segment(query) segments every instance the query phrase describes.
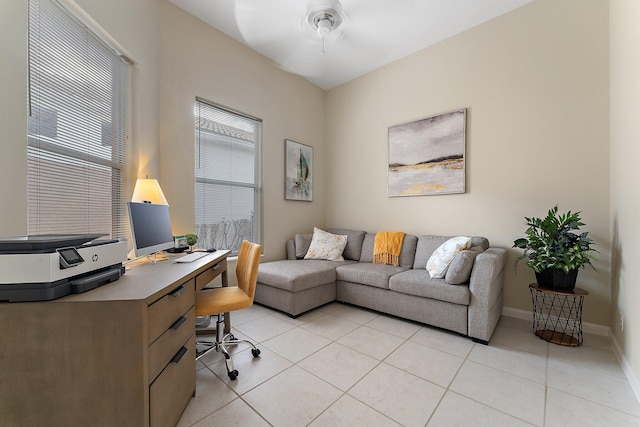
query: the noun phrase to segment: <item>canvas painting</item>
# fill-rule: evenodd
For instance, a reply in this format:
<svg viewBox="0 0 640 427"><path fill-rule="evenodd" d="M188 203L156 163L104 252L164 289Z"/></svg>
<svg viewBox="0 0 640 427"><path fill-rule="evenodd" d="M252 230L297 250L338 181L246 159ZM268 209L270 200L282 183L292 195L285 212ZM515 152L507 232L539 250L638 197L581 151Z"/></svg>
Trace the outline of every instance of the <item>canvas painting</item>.
<svg viewBox="0 0 640 427"><path fill-rule="evenodd" d="M285 199L290 200L309 201L313 201L313 147L308 146L291 140L285 140Z"/></svg>
<svg viewBox="0 0 640 427"><path fill-rule="evenodd" d="M399 196L430 195L461 193L465 193L465 153L466 109L460 109L454 111L400 125L389 127L388 136L389 161L388 166L388 196Z"/></svg>

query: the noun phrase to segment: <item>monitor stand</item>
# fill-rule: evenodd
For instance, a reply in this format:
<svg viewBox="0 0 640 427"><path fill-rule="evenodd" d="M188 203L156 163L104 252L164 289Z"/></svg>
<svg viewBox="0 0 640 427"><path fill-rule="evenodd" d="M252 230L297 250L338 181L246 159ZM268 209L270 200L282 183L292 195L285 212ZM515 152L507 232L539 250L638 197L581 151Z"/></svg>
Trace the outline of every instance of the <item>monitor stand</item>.
<svg viewBox="0 0 640 427"><path fill-rule="evenodd" d="M160 251L147 256L148 261L153 264L157 263L159 261L165 261L169 259L169 257L167 253L163 251Z"/></svg>

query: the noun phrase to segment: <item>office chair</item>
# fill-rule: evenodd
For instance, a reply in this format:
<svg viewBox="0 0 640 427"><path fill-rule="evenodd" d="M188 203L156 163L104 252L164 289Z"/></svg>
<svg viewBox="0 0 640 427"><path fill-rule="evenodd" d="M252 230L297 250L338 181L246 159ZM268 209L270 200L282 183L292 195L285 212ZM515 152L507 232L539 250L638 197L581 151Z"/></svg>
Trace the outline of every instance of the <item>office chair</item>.
<svg viewBox="0 0 640 427"><path fill-rule="evenodd" d="M255 293L261 249L260 245L244 240L241 244L237 260L236 271L238 286L223 287L212 289L204 289L196 294L195 311L195 316L217 315L216 330L216 342L202 341L197 341L195 345L206 348L196 352L196 360L214 349L224 355L228 375L231 380L235 380L238 375L238 371L234 369L232 360L227 347L241 343L250 344L253 357L258 357L261 351L250 341L236 339L231 333L224 335L224 313L250 307L253 303Z"/></svg>

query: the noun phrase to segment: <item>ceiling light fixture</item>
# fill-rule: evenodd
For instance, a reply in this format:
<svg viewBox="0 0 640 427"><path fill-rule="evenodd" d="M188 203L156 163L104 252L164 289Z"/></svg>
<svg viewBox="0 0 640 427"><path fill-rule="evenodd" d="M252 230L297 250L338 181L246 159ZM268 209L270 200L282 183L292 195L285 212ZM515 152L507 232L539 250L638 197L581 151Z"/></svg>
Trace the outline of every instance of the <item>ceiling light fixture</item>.
<svg viewBox="0 0 640 427"><path fill-rule="evenodd" d="M346 15L343 10L339 0L311 0L307 10L307 17L306 21L310 28L320 36L322 44L322 48L321 52L324 56L325 50L325 40L333 34L336 34L336 30L346 21Z"/></svg>

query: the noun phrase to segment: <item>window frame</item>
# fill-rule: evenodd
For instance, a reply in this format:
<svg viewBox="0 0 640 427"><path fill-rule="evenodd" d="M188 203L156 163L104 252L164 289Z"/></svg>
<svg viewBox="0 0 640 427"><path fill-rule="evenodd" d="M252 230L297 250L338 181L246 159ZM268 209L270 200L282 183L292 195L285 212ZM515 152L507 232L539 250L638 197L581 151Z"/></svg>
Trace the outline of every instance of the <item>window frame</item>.
<svg viewBox="0 0 640 427"><path fill-rule="evenodd" d="M253 219L251 225L252 235L250 240L262 245L263 237L263 214L262 181L262 120L253 116L246 114L200 97L196 97L194 110L195 124L194 134L195 147L194 160L195 164L194 179L194 184L196 188L194 204L196 213L195 224L197 229L199 225L197 215L201 202L198 198L198 185L214 185L235 188L253 189ZM239 119L248 120L255 124L255 140L253 144L253 166L254 170L253 183L235 180L210 178L198 176L199 146L202 133L217 134L216 132L202 128L200 120L202 116L199 109L201 105L217 110L225 114L233 115ZM218 248L222 249L230 249L232 257L238 254L240 241L237 248ZM242 144L243 140L226 136L235 144Z"/></svg>
<svg viewBox="0 0 640 427"><path fill-rule="evenodd" d="M28 85L28 122L27 135L28 183L27 234L54 233L103 233L108 230L111 238L128 238L129 234L126 206L128 199L127 187L131 157L133 118L134 62L131 55L74 2L67 0L29 0ZM103 86L86 84L89 78L79 79L76 85L63 84L76 76L68 71L69 66L56 66L47 72L47 55L53 50L59 50L69 45L68 55L80 58L94 54L103 62L96 71L108 70L107 78L112 80L107 92L100 91L101 97L76 110L77 99L90 98L83 87L102 90ZM91 171L101 170L112 179L104 193L110 194L109 209L107 213L104 195L97 203L91 192L97 182ZM73 164L77 165L69 176L76 187L87 186L84 192L69 194L81 196L74 200L61 185L45 187L48 176L52 182L64 182L68 175L60 176L60 169ZM91 118L94 126L91 136L88 124L83 140L77 130L64 132L58 136L58 126L73 128L83 116ZM71 215L75 206L80 206L81 217L97 210L105 213L97 218L78 220ZM42 112L53 114L56 128L46 130L46 119L41 119ZM110 105L108 121L100 120L102 109L92 109L101 103ZM42 33L41 25L51 29L52 33ZM73 33L83 38L67 38ZM57 118L60 113L65 118L61 121ZM86 43L78 42L86 38Z"/></svg>

